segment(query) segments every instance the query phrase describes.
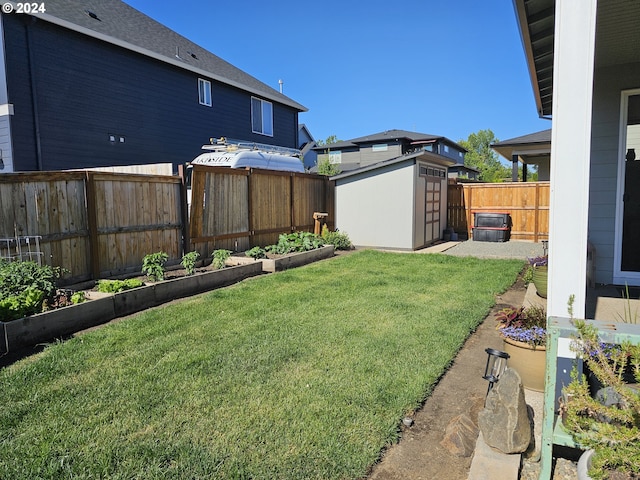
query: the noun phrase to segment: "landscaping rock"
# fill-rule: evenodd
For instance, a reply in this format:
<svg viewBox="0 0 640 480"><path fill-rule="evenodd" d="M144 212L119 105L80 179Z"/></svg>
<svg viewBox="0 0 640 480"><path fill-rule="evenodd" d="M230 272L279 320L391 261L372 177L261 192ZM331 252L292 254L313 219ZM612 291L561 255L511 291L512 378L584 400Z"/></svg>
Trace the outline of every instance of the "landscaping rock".
<svg viewBox="0 0 640 480"><path fill-rule="evenodd" d="M467 414L462 414L453 418L446 427L444 439L439 443L445 448L454 455L461 457L470 457L474 451L479 431L477 426Z"/></svg>
<svg viewBox="0 0 640 480"><path fill-rule="evenodd" d="M507 368L487 397L485 408L479 413L478 424L487 445L507 454L526 452L531 439L531 427L521 379L515 370Z"/></svg>

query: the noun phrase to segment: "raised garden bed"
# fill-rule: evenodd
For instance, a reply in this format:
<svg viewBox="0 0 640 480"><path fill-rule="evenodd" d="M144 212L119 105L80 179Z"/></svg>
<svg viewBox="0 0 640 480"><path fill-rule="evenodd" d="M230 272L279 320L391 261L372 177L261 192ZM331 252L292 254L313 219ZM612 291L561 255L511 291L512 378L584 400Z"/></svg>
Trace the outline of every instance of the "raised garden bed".
<svg viewBox="0 0 640 480"><path fill-rule="evenodd" d="M256 264L261 261L262 267L262 271L270 273L300 266L320 260L333 257L334 255L334 245L326 245L319 248L303 252L292 253L285 255L270 255L269 258L256 260L250 257L234 256L230 257L227 261L228 266L229 265Z"/></svg>
<svg viewBox="0 0 640 480"><path fill-rule="evenodd" d="M90 293L86 302L49 311L7 322L0 322L0 353L66 336L78 331L107 322L111 320L162 304L175 299L200 293L235 283L249 277L262 273L262 265L256 262L252 262L219 270L213 270L189 276L178 277L113 294L100 294Z"/></svg>

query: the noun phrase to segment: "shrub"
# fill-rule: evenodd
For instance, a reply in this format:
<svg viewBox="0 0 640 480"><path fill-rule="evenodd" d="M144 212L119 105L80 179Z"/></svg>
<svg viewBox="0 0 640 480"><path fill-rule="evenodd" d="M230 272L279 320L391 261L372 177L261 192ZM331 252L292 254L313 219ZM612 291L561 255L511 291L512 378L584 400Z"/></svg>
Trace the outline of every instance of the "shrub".
<svg viewBox="0 0 640 480"><path fill-rule="evenodd" d="M225 262L230 256L232 252L229 250L221 249L217 249L219 250L215 250L212 256L213 260L212 261L213 266L217 269L221 269L225 267Z"/></svg>
<svg viewBox="0 0 640 480"><path fill-rule="evenodd" d="M98 291L104 293L117 293L126 290L136 288L143 286L143 282L137 279L128 279L124 280L98 280Z"/></svg>
<svg viewBox="0 0 640 480"><path fill-rule="evenodd" d="M266 250L261 247L257 246L245 252L245 255L249 257L253 258L257 260L258 259L266 258Z"/></svg>
<svg viewBox="0 0 640 480"><path fill-rule="evenodd" d="M195 271L195 265L200 256L200 255L197 251L193 251L185 254L182 258L181 264L185 269L187 271L187 275L193 275Z"/></svg>
<svg viewBox="0 0 640 480"><path fill-rule="evenodd" d="M155 253L146 255L143 260L142 272L148 276L153 281L160 281L164 279L165 268L164 265L168 259L168 255L164 252L157 252Z"/></svg>
<svg viewBox="0 0 640 480"><path fill-rule="evenodd" d="M333 245L336 250L349 250L352 248L352 244L347 234L337 230L332 232L328 228L326 224L324 224L322 232L322 237L325 243L328 244Z"/></svg>

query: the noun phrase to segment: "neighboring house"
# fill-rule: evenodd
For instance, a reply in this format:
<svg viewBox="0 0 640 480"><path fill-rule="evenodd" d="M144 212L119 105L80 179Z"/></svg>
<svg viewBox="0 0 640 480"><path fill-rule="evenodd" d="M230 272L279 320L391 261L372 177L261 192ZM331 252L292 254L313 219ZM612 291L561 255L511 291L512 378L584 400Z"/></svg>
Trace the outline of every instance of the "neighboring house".
<svg viewBox="0 0 640 480"><path fill-rule="evenodd" d="M305 169L309 171L316 165L317 159L317 153L314 149L316 146L316 141L308 129L305 124L300 124L298 128L298 148L301 152Z"/></svg>
<svg viewBox="0 0 640 480"><path fill-rule="evenodd" d="M561 0L513 0L530 72L539 115L553 118L551 141L551 169L548 314L567 317L567 300L575 294L574 315L581 318L585 315L586 293L587 241L595 247L595 283L640 285L640 189L636 187L640 182L640 95L640 1Z"/></svg>
<svg viewBox="0 0 640 480"><path fill-rule="evenodd" d="M448 178L457 180L478 181L480 176L480 172L477 168L468 166L462 163L458 163L448 168Z"/></svg>
<svg viewBox="0 0 640 480"><path fill-rule="evenodd" d="M373 247L406 250L414 250L425 247L442 238L447 219L447 170L455 161L436 153L420 148L413 152L387 160L348 171L332 177L335 182L335 207L337 228L347 233L354 245L362 247Z"/></svg>
<svg viewBox="0 0 640 480"><path fill-rule="evenodd" d="M298 114L306 108L119 0L57 0L43 3L47 13L21 14L2 14L0 23L0 172L47 170L148 163L169 162L175 167L199 155L201 145L209 142L210 137L224 137L294 148L298 147ZM214 15L212 21L224 21Z"/></svg>
<svg viewBox="0 0 640 480"><path fill-rule="evenodd" d="M338 165L342 173L371 165L415 152L422 151L429 152L453 161L452 163L463 162L466 151L463 147L445 137L401 130L390 130L324 146L313 148L318 154L318 160L328 157L331 162Z"/></svg>
<svg viewBox="0 0 640 480"><path fill-rule="evenodd" d="M550 175L551 133L551 129L542 131L494 143L490 147L512 163L512 179L514 182L518 181L518 171L519 163L522 163L523 181L527 181L528 172L527 165L537 165L538 181L549 181Z"/></svg>

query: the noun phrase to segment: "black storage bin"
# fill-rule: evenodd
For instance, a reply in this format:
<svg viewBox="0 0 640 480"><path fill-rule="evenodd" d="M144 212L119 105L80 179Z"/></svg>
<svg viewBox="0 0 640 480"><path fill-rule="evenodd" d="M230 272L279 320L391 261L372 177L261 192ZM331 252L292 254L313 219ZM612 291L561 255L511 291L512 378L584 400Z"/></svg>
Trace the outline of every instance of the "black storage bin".
<svg viewBox="0 0 640 480"><path fill-rule="evenodd" d="M498 242L505 242L509 240L510 236L510 227L505 227L501 228L495 227L473 227L473 241Z"/></svg>
<svg viewBox="0 0 640 480"><path fill-rule="evenodd" d="M492 213L476 212L474 220L474 227L482 227L503 228L511 226L510 213Z"/></svg>

